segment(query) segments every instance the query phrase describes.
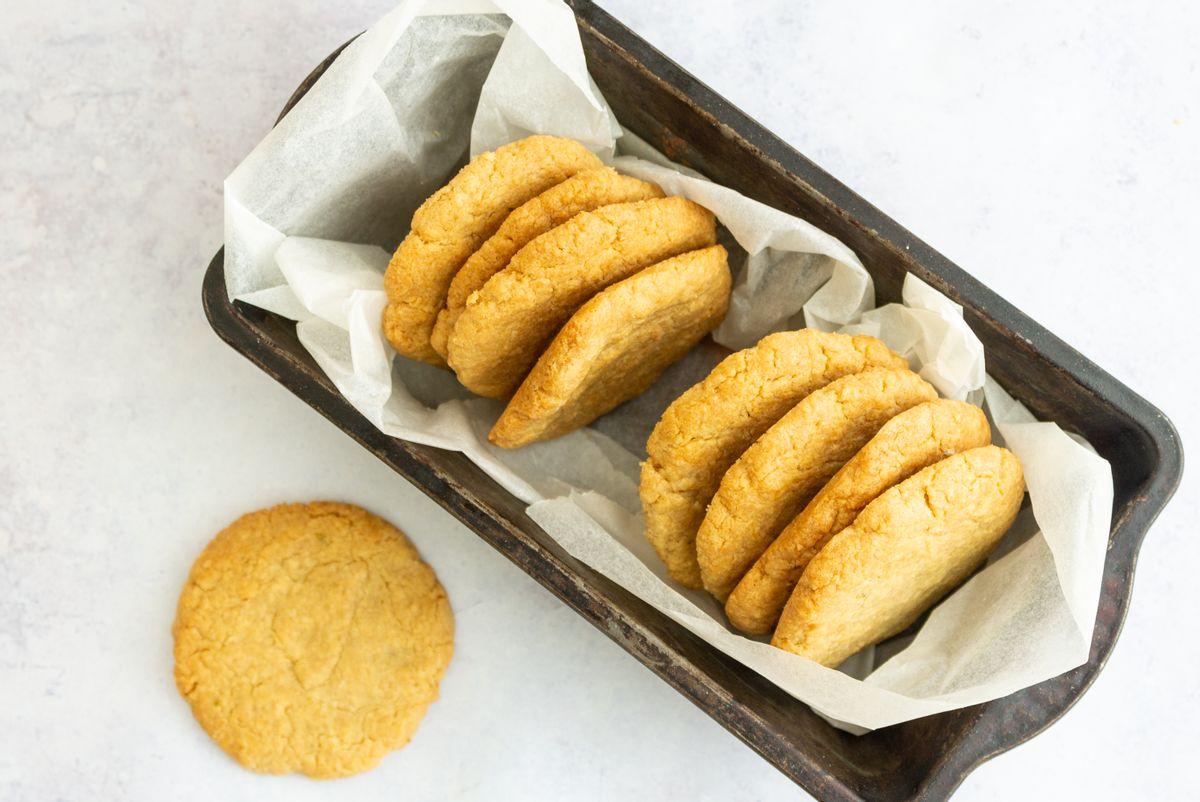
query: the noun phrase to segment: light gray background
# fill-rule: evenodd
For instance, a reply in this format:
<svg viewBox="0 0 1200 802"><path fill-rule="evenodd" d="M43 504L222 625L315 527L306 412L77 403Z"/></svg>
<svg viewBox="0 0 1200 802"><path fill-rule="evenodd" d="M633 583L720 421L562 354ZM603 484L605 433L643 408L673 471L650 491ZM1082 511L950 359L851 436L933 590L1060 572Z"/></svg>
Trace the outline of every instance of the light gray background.
<svg viewBox="0 0 1200 802"><path fill-rule="evenodd" d="M783 776L323 419L217 340L203 318L198 296L202 271L221 240L221 180L265 132L294 86L327 52L385 12L389 0L114 3L21 0L6 5L0 49L0 800L28 799L776 799L802 796ZM1200 210L1200 13L1190 1L833 3L606 0L601 4L726 97L1167 412L1191 443L1200 432L1196 398L1197 221ZM253 776L222 755L195 724L172 684L169 627L188 565L212 534L242 511L287 499L340 498L367 505L405 528L436 567L457 609L457 653L442 692L412 744L366 775L334 783ZM1197 686L1197 486L1190 476L1144 544L1126 630L1105 672L1074 710L1045 734L975 771L959 793L963 800L1027 798L1178 799L1195 793Z"/></svg>

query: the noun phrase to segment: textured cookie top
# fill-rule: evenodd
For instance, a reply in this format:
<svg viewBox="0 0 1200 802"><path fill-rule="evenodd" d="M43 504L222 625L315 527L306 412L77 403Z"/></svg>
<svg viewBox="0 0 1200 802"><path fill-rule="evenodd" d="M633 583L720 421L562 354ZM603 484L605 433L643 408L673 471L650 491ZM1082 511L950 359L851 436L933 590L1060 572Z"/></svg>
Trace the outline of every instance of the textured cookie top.
<svg viewBox="0 0 1200 802"><path fill-rule="evenodd" d="M384 333L399 353L443 366L445 361L433 350L429 340L437 315L444 306L451 279L466 260L497 229L512 210L552 186L581 171L602 166L600 160L575 140L539 135L526 138L474 157L451 181L425 201L413 215L411 229L394 254L384 278L389 303L384 314Z"/></svg>
<svg viewBox="0 0 1200 802"><path fill-rule="evenodd" d="M990 428L981 409L965 402L941 399L918 405L891 418L867 444L852 457L776 538L736 586L725 605L728 618L735 627L752 634L770 634L803 569L828 540L852 522L861 510L880 493L925 467L955 453L990 444Z"/></svg>
<svg viewBox="0 0 1200 802"><path fill-rule="evenodd" d="M528 243L478 291L471 295L449 338L447 360L463 385L477 394L504 399L512 395L557 331L581 305L599 291L646 266L677 254L715 244L715 218L708 210L680 196L604 206L595 211L581 213Z"/></svg>
<svg viewBox="0 0 1200 802"><path fill-rule="evenodd" d="M936 390L909 369L872 368L836 380L808 395L754 442L724 475L696 537L697 554L705 589L724 601L738 581L781 530L823 486L888 420L906 409L937 398Z"/></svg>
<svg viewBox="0 0 1200 802"><path fill-rule="evenodd" d="M493 443L510 448L564 434L588 423L648 388L667 366L678 360L722 320L728 307L731 279L724 247L717 245L673 257L644 269L602 291L582 306L567 322L527 376L488 437Z"/></svg>
<svg viewBox="0 0 1200 802"><path fill-rule="evenodd" d="M859 650L902 631L930 606L965 579L981 563L1011 525L1021 505L1025 485L1019 461L1011 452L994 445L959 453L927 467L888 490L867 505L851 525L833 537L808 564L786 606L772 641L773 645L834 667Z"/></svg>
<svg viewBox="0 0 1200 802"><path fill-rule="evenodd" d="M313 777L339 777L366 770L411 738L427 706L434 700L453 649L453 616L442 586L405 536L386 522L352 505L324 503L282 505L244 516L217 535L196 560L180 598L174 628L175 680L200 724L224 750L248 768L265 773L301 772Z"/></svg>
<svg viewBox="0 0 1200 802"><path fill-rule="evenodd" d="M701 587L700 569L696 560L695 537L708 504L726 470L756 439L806 395L836 379L873 366L903 368L908 364L874 337L844 335L806 329L768 335L753 347L735 353L720 362L703 381L691 387L669 406L647 441L648 458L643 465L640 489L648 537L676 581L693 588Z"/></svg>
<svg viewBox="0 0 1200 802"><path fill-rule="evenodd" d="M497 272L505 267L517 251L534 238L565 222L580 212L593 210L605 205L662 197L664 193L658 186L618 173L609 166L580 172L531 199L510 213L497 231L472 254L454 276L448 290L445 309L440 312L432 336L432 345L442 356L446 356L448 339L470 294L481 288Z"/></svg>

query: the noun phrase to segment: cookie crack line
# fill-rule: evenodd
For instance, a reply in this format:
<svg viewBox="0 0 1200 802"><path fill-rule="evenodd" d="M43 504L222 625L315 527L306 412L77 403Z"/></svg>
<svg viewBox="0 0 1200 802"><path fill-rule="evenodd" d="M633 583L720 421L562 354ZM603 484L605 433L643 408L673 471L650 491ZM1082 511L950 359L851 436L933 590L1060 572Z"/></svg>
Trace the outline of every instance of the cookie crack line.
<svg viewBox="0 0 1200 802"><path fill-rule="evenodd" d="M367 587L370 583L371 578L370 565L365 561L360 560L366 572L366 576L360 583L361 589L355 601L345 628L344 635L339 645L339 649L333 665L324 680L313 688L314 690L328 683L336 675L344 657L349 641L352 636L362 603L367 593Z"/></svg>

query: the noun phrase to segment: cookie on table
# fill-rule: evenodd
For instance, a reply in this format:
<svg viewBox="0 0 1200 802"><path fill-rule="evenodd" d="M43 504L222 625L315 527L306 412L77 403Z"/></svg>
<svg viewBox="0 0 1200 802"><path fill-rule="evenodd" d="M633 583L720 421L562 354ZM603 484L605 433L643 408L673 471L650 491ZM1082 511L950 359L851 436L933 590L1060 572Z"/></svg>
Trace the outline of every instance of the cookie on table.
<svg viewBox="0 0 1200 802"><path fill-rule="evenodd" d="M771 634L795 585L807 564L834 535L852 523L862 509L881 493L925 467L955 453L990 444L990 428L982 409L963 402L942 399L917 405L895 416L838 471L796 518L792 520L740 580L725 604L726 615L735 628L753 635Z"/></svg>
<svg viewBox="0 0 1200 802"><path fill-rule="evenodd" d="M808 564L783 612L771 644L833 668L859 650L905 630L929 607L969 576L980 565L1014 521L1022 502L1024 484L1020 461L1008 450L991 445L964 451L925 468L872 500L850 526L835 535Z"/></svg>
<svg viewBox="0 0 1200 802"><path fill-rule="evenodd" d="M498 230L471 255L453 277L447 294L445 307L438 315L431 339L432 346L444 359L449 337L470 294L481 288L494 274L505 267L517 251L534 238L565 222L578 213L611 204L663 197L664 193L658 186L617 172L608 166L580 172L531 199L510 213Z"/></svg>
<svg viewBox="0 0 1200 802"><path fill-rule="evenodd" d="M394 254L384 277L388 301L383 320L384 334L400 354L441 366L446 363L431 345L430 338L438 313L444 308L450 281L469 256L497 229L512 210L542 192L581 171L601 167L600 159L575 140L541 135L528 137L476 156L445 185L422 204L413 215L411 229Z"/></svg>
<svg viewBox="0 0 1200 802"><path fill-rule="evenodd" d="M587 424L648 388L668 366L682 357L723 319L729 304L731 278L724 247L717 245L683 254L652 265L611 286L590 299L566 323L526 377L490 433L489 440L502 447L513 448L564 434Z"/></svg>
<svg viewBox="0 0 1200 802"><path fill-rule="evenodd" d="M602 289L629 276L644 267L675 255L715 244L715 218L710 211L680 196L604 206L592 212L583 212L528 243L515 254L507 266L470 297L449 338L446 359L463 385L479 395L506 399L514 393L553 336L580 306Z"/></svg>
<svg viewBox="0 0 1200 802"><path fill-rule="evenodd" d="M704 588L724 602L739 580L788 523L828 481L888 421L908 408L937 399L936 389L908 369L871 368L836 380L810 394L760 436L724 474L696 536L696 550Z"/></svg>
<svg viewBox="0 0 1200 802"><path fill-rule="evenodd" d="M693 589L703 587L695 547L696 533L724 473L756 439L805 396L832 381L872 366L902 368L908 363L874 337L845 335L806 329L769 335L754 346L727 356L704 379L677 398L664 413L647 442L647 460L643 463L639 490L644 512L646 535L675 581Z"/></svg>
<svg viewBox="0 0 1200 802"><path fill-rule="evenodd" d="M348 504L320 502L308 504L286 504L247 514L218 534L195 561L181 595L173 629L176 684L203 728L229 754L245 767L264 773L299 772L315 778L341 777L363 771L410 740L428 705L437 698L439 682L452 656L454 623L450 604L434 573L403 534L382 519Z"/></svg>

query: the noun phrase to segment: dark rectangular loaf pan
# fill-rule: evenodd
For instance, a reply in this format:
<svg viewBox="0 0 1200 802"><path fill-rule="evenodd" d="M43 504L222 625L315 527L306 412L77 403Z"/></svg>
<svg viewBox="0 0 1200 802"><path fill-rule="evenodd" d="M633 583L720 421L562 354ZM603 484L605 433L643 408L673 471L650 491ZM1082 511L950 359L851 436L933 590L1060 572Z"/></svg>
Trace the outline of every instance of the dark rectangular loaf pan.
<svg viewBox="0 0 1200 802"><path fill-rule="evenodd" d="M1102 594L1088 663L1059 677L996 701L901 724L857 738L834 729L804 705L722 654L567 554L524 514L523 505L460 454L400 441L380 433L342 398L297 340L294 324L262 310L228 301L223 278L223 252L213 258L204 281L203 300L211 325L222 338L378 456L814 796L824 800L946 799L975 766L1029 738L1060 717L1089 687L1112 650L1129 603L1136 554L1145 532L1176 488L1182 469L1182 452L1174 427L1157 409L1055 337L724 100L589 1L573 1L590 72L624 125L669 156L748 196L811 221L853 247L875 279L879 303L897 300L905 272L913 273L964 306L967 321L985 345L989 372L1036 414L1086 436L1114 467L1115 499ZM285 108L285 114L336 57L336 52L307 78Z"/></svg>

